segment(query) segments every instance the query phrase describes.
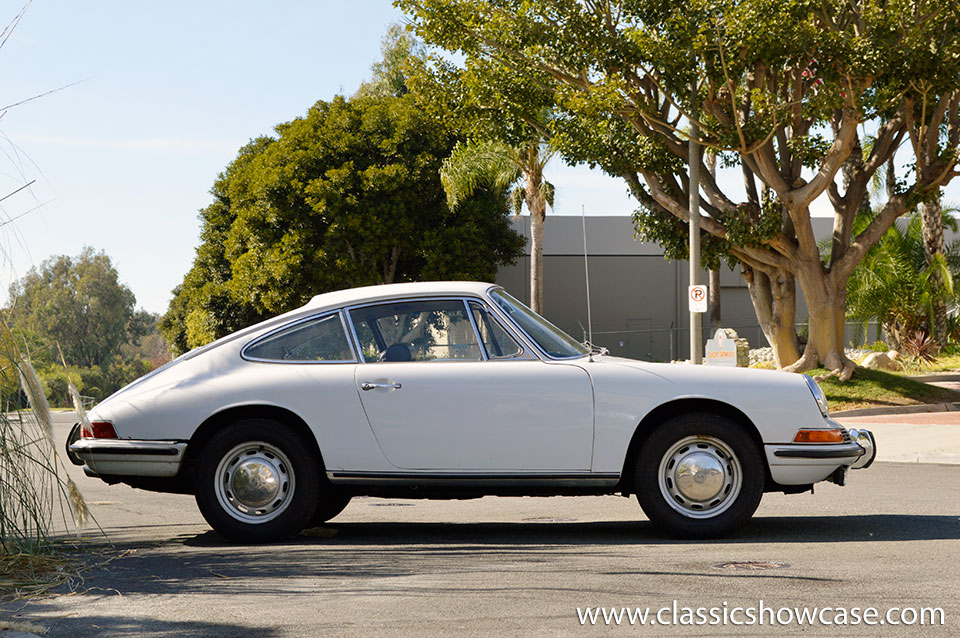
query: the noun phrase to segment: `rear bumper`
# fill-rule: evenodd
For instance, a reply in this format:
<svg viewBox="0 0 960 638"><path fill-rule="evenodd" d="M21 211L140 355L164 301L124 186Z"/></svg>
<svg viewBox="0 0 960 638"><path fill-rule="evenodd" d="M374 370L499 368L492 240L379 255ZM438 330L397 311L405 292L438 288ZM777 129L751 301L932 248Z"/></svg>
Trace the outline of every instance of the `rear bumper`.
<svg viewBox="0 0 960 638"><path fill-rule="evenodd" d="M861 469L869 467L876 458L877 450L875 438L869 430L849 429L850 441L845 443L820 445L796 444L765 445L765 451L772 478L781 485L801 485L814 483L830 478L838 468Z"/></svg>
<svg viewBox="0 0 960 638"><path fill-rule="evenodd" d="M118 439L94 439L82 438L69 445L68 450L79 458L92 473L100 475L149 476L156 477L172 477L178 474L187 445L185 442Z"/></svg>

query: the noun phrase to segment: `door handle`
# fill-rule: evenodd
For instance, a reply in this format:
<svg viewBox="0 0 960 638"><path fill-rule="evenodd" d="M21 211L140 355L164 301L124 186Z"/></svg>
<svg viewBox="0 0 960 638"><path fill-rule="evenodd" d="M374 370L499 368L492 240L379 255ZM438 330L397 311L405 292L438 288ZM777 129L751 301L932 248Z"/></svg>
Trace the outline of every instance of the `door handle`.
<svg viewBox="0 0 960 638"><path fill-rule="evenodd" d="M394 389L401 389L401 384L392 382L363 382L360 384L361 390L368 391L379 388Z"/></svg>

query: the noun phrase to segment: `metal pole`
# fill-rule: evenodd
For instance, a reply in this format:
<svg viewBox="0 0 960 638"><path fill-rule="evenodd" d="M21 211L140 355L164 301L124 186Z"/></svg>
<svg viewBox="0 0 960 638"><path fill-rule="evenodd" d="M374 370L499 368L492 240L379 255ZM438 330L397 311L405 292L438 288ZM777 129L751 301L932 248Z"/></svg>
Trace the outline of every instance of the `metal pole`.
<svg viewBox="0 0 960 638"><path fill-rule="evenodd" d="M697 141L699 134L698 126L696 121L697 113L696 105L697 99L697 83L695 79L691 85L691 110L689 148L689 211L690 215L689 228L689 285L699 285L700 257L700 195L699 191L700 177L700 150ZM701 313L690 312L690 359L693 364L702 364L701 327Z"/></svg>
<svg viewBox="0 0 960 638"><path fill-rule="evenodd" d="M588 342L592 352L593 344L592 321L590 292L587 245L585 218L585 209L582 204L582 222L583 236L584 258L585 281L587 310L588 328Z"/></svg>

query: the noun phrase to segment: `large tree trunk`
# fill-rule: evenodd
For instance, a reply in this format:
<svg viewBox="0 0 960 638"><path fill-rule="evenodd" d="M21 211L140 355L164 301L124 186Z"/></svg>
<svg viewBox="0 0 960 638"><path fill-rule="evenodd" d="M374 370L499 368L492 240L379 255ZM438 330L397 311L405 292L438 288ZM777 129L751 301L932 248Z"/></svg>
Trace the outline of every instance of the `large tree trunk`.
<svg viewBox="0 0 960 638"><path fill-rule="evenodd" d="M773 350L777 365L782 368L796 362L799 357L795 326L796 296L796 283L794 277L786 271L778 270L770 273L752 268L745 264L741 263L742 276L747 284L751 299L762 330Z"/></svg>
<svg viewBox="0 0 960 638"><path fill-rule="evenodd" d="M546 203L540 195L539 190L539 185L534 185L528 180L526 191L526 202L531 215L530 288L530 307L539 314L543 314L543 234L546 210Z"/></svg>
<svg viewBox="0 0 960 638"><path fill-rule="evenodd" d="M808 340L801 358L785 369L792 372L802 372L816 366L818 363L829 370L831 376L838 376L841 381L848 380L857 366L846 357L844 352L845 336L845 323L846 279L841 280L824 271L819 261L813 262L804 261L798 264L797 277L808 308Z"/></svg>
<svg viewBox="0 0 960 638"><path fill-rule="evenodd" d="M941 204L938 193L936 199L921 204L920 208L924 254L927 267L930 268L937 255L945 254ZM930 286L932 294L932 309L933 313L930 329L932 339L938 346L943 347L947 342L947 308L945 299L942 291L945 284L938 268L932 268L930 275Z"/></svg>
<svg viewBox="0 0 960 638"><path fill-rule="evenodd" d="M709 314L711 326L711 330L715 330L721 327L722 319L720 282L720 274L719 270L709 270Z"/></svg>

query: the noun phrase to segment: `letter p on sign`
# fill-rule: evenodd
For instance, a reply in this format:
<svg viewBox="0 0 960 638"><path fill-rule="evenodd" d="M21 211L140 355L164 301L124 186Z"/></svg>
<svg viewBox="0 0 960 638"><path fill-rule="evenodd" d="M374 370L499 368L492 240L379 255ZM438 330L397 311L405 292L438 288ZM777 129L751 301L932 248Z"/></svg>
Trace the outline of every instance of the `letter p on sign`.
<svg viewBox="0 0 960 638"><path fill-rule="evenodd" d="M705 313L708 311L707 290L707 285L693 285L688 287L688 293L689 311L693 313Z"/></svg>

